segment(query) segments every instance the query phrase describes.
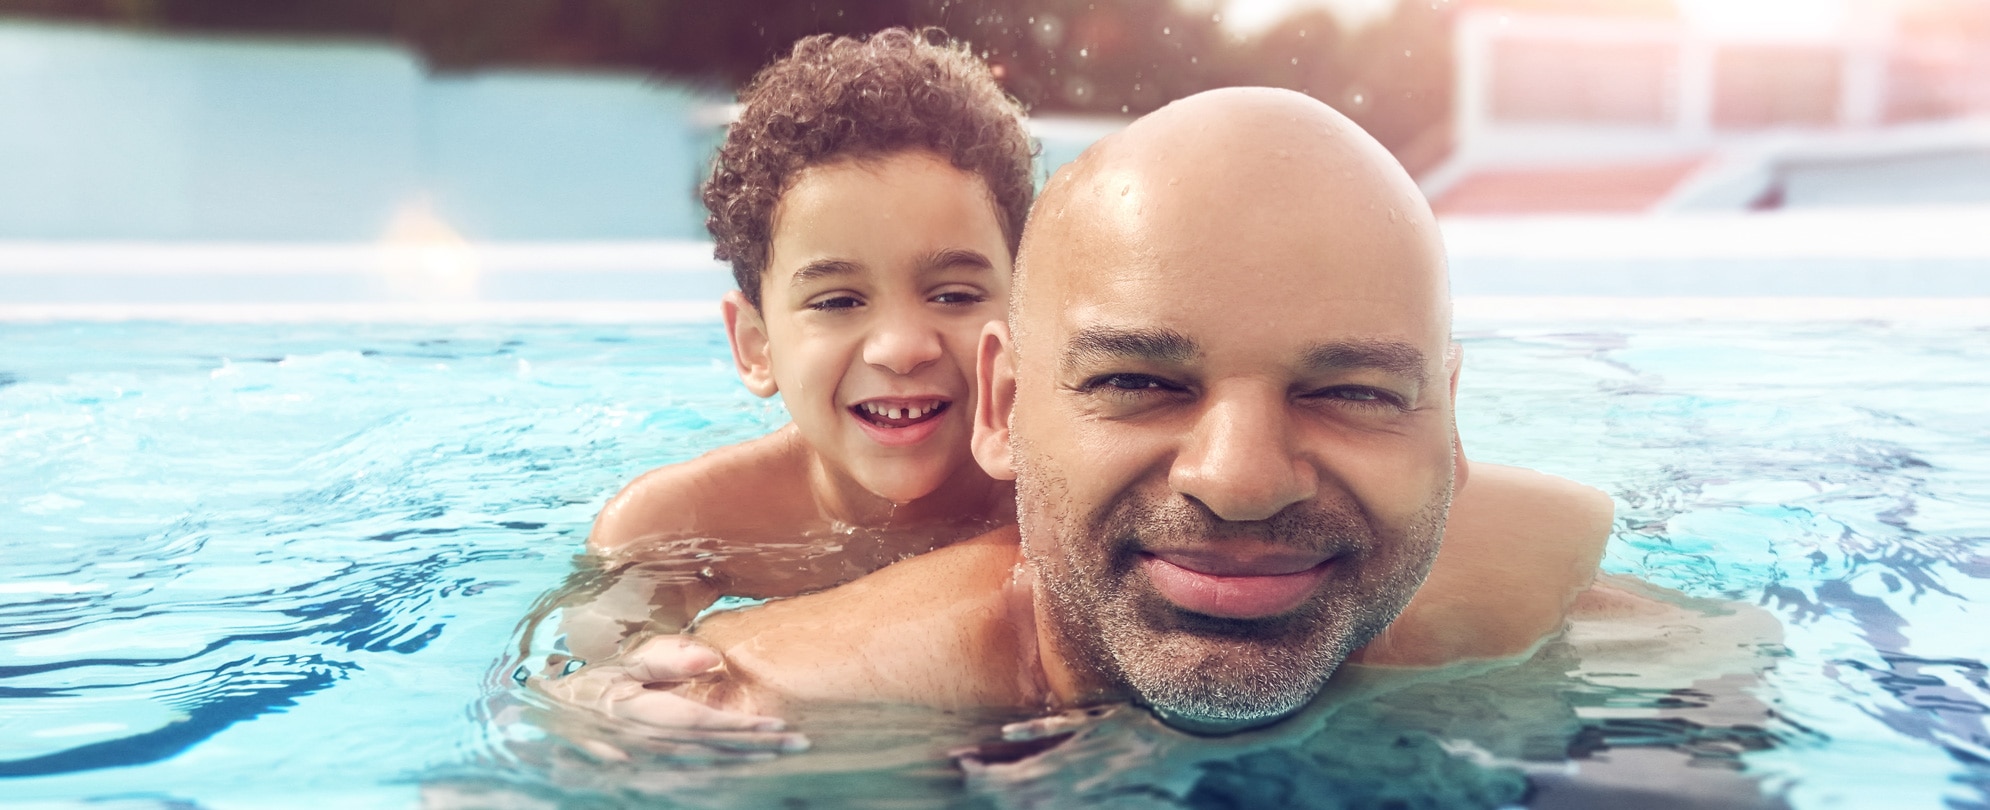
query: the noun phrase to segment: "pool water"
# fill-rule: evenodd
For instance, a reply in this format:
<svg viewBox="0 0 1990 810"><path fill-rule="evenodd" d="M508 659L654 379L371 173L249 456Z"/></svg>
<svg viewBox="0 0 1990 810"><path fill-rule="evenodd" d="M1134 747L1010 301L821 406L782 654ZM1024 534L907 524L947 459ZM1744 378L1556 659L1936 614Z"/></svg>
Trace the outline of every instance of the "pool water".
<svg viewBox="0 0 1990 810"><path fill-rule="evenodd" d="M1464 324L1460 423L1471 458L1532 467L1604 488L1619 502L1606 568L1780 624L1780 638L1747 649L1743 674L1664 684L1665 661L1633 674L1600 670L1574 641L1550 643L1530 661L1402 677L1268 733L1214 741L1172 733L1137 711L1120 712L1034 759L955 762L947 751L994 738L1008 717L861 706L824 706L794 717L816 749L761 764L597 763L562 743L546 713L509 678L553 642L521 621L571 575L592 514L633 473L769 430L784 419L778 405L752 398L733 379L717 326L0 324L0 783L9 806L175 807L1044 806L1584 807L1595 806L1990 807L1990 621L1990 328L1896 323L1587 325L1574 316L1565 325Z"/></svg>

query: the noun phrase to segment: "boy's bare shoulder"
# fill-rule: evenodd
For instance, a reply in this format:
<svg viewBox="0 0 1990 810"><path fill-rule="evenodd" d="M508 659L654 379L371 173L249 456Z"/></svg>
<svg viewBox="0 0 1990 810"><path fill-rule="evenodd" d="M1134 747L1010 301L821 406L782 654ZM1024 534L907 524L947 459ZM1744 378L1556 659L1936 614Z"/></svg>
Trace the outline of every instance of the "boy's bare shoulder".
<svg viewBox="0 0 1990 810"><path fill-rule="evenodd" d="M598 516L587 541L588 551L597 554L614 554L646 541L705 535L728 536L745 527L748 520L759 526L790 511L802 511L806 504L781 502L784 496L807 498L808 489L801 447L790 425L765 436L710 451L692 460L650 470L631 481L606 504Z"/></svg>

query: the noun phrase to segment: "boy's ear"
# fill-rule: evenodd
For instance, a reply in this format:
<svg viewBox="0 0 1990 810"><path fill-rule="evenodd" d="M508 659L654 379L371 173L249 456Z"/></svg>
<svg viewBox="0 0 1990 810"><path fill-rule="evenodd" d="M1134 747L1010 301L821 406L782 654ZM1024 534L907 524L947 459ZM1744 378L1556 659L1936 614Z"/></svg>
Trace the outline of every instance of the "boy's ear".
<svg viewBox="0 0 1990 810"><path fill-rule="evenodd" d="M1470 466L1462 446L1462 437L1457 428L1456 412L1458 383L1462 366L1462 345L1454 342L1449 345L1447 364L1449 371L1449 395L1452 406L1452 421L1454 445L1454 475L1453 488L1454 494L1465 486L1469 478Z"/></svg>
<svg viewBox="0 0 1990 810"><path fill-rule="evenodd" d="M750 391L761 398L770 397L778 391L771 367L772 363L765 324L760 311L744 298L743 292L735 290L726 293L722 301L722 313L737 373Z"/></svg>
<svg viewBox="0 0 1990 810"><path fill-rule="evenodd" d="M1016 399L1015 357L1010 345L1010 334L1006 323L998 320L985 325L978 347L976 364L977 388L971 445L975 459L990 477L1000 480L1011 480L1015 478L1010 446L1010 423Z"/></svg>

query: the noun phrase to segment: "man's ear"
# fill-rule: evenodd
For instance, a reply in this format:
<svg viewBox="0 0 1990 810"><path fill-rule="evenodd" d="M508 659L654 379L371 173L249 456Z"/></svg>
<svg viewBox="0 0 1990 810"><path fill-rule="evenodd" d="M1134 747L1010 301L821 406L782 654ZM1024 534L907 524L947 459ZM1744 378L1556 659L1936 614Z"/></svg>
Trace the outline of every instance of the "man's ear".
<svg viewBox="0 0 1990 810"><path fill-rule="evenodd" d="M976 374L978 383L971 446L974 457L988 475L999 480L1014 480L1015 476L1010 445L1010 421L1013 414L1017 391L1014 354L1007 323L997 320L984 327L977 350Z"/></svg>
<svg viewBox="0 0 1990 810"><path fill-rule="evenodd" d="M742 292L734 290L727 293L722 300L722 314L737 373L750 391L761 398L770 397L778 391L771 367L772 363L765 324L759 309L746 300Z"/></svg>
<svg viewBox="0 0 1990 810"><path fill-rule="evenodd" d="M1449 368L1449 395L1452 406L1452 421L1454 452L1454 474L1453 489L1454 493L1465 486L1469 478L1469 463L1462 446L1462 438L1457 429L1457 397L1458 383L1462 366L1462 345L1452 341L1449 346L1447 361Z"/></svg>

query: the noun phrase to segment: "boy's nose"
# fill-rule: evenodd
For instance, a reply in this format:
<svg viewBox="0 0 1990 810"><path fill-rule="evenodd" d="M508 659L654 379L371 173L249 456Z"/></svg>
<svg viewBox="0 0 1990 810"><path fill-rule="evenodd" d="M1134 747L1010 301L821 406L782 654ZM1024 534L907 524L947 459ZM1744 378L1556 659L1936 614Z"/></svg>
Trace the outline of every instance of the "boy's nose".
<svg viewBox="0 0 1990 810"><path fill-rule="evenodd" d="M863 350L863 362L902 375L908 375L939 358L943 352L941 337L937 329L917 318L907 317L889 317L882 319L866 341Z"/></svg>

